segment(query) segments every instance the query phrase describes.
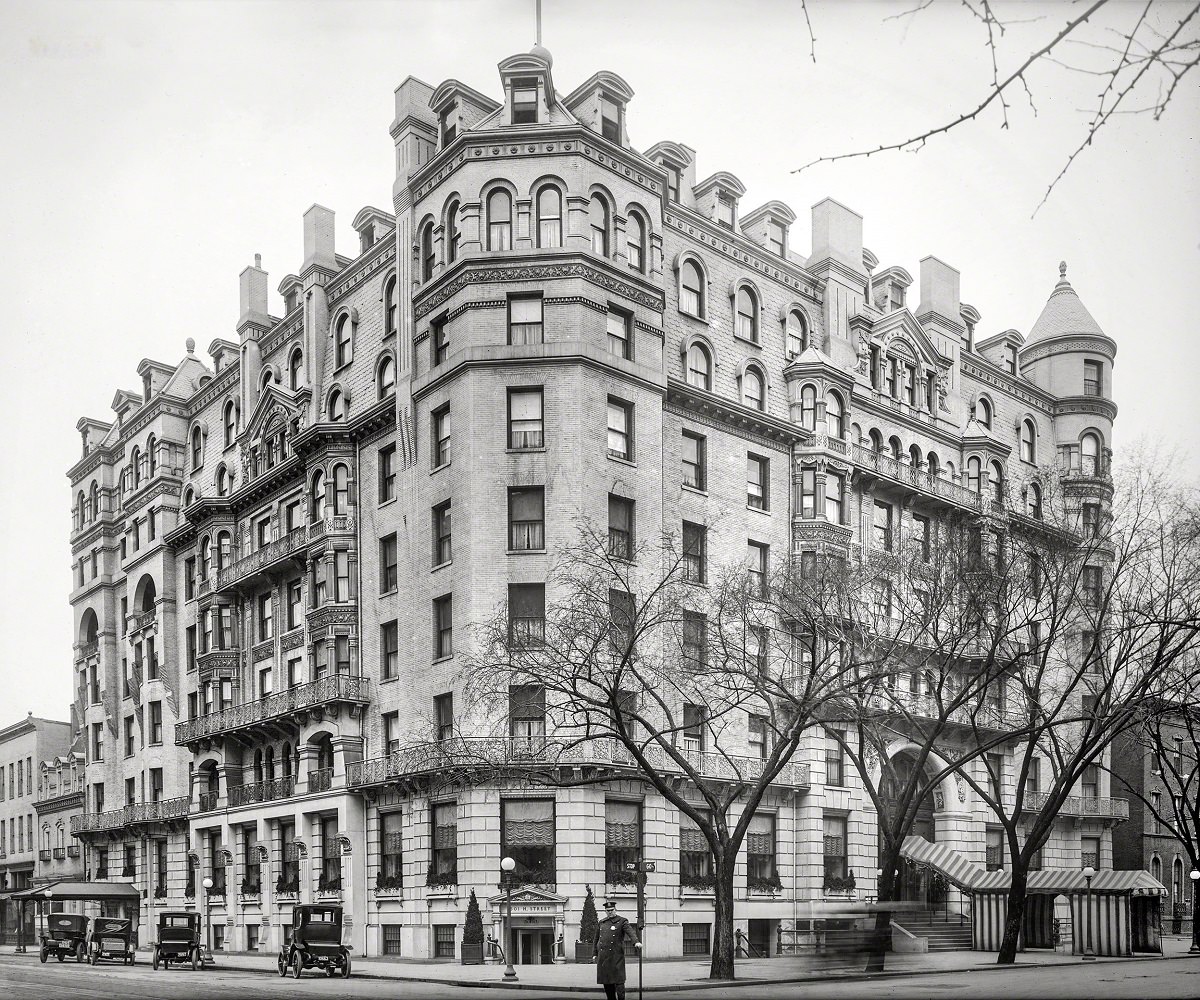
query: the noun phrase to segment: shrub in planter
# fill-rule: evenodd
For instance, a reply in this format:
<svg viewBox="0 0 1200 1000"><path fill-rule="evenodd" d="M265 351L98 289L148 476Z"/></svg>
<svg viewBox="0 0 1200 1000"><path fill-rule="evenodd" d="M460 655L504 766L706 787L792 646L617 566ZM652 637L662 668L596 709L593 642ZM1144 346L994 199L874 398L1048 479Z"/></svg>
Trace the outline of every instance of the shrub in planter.
<svg viewBox="0 0 1200 1000"><path fill-rule="evenodd" d="M847 893L856 889L856 882L851 870L846 876L841 877L826 875L823 884L823 889L828 892Z"/></svg>
<svg viewBox="0 0 1200 1000"><path fill-rule="evenodd" d="M575 947L575 962L580 963L591 963L595 938L598 931L598 917L591 887L587 886L581 917L579 937Z"/></svg>
<svg viewBox="0 0 1200 1000"><path fill-rule="evenodd" d="M484 934L480 908L474 891L472 888L469 898L461 945L461 961L463 965L483 964L483 956Z"/></svg>
<svg viewBox="0 0 1200 1000"><path fill-rule="evenodd" d="M775 893L781 891L782 884L778 874L767 876L747 876L747 888L751 891Z"/></svg>

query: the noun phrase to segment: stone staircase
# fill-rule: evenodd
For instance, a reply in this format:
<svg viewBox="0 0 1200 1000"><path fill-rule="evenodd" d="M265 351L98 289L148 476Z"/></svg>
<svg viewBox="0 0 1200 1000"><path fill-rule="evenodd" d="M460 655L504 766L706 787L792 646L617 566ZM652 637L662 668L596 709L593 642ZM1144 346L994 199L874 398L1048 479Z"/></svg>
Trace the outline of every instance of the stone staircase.
<svg viewBox="0 0 1200 1000"><path fill-rule="evenodd" d="M891 923L898 924L915 936L928 939L928 951L971 950L971 926L969 918L950 912L948 921L945 913L924 911L911 913L897 914Z"/></svg>

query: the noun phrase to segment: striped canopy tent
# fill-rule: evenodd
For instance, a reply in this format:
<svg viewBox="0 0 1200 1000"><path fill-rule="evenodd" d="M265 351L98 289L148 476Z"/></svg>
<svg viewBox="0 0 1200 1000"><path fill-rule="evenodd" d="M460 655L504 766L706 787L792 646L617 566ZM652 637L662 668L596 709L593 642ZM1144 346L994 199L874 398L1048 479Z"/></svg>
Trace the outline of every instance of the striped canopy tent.
<svg viewBox="0 0 1200 1000"><path fill-rule="evenodd" d="M1129 871L1097 870L1091 881L1092 894L1122 894L1138 896L1168 896L1168 890L1145 871ZM1027 894L1072 895L1087 893L1087 880L1079 869L1045 869L1028 873ZM992 871L983 873L983 878L973 886L972 891L978 893L1007 892L1011 885L1011 871Z"/></svg>
<svg viewBox="0 0 1200 1000"><path fill-rule="evenodd" d="M969 861L960 854L943 844L933 843L917 835L909 835L903 842L900 853L909 860L933 869L941 874L952 884L964 892L971 892L981 879L988 874L983 868Z"/></svg>

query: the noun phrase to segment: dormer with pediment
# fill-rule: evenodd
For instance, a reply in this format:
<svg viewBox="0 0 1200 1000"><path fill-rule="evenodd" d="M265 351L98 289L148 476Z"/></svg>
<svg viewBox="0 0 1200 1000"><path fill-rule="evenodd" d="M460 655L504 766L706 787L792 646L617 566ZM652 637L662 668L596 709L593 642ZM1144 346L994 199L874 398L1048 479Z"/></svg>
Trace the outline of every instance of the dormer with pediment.
<svg viewBox="0 0 1200 1000"><path fill-rule="evenodd" d="M891 400L907 412L935 417L950 410L946 399L950 384L953 358L939 349L938 344L905 307L873 319L865 315L853 317L851 328L857 336L858 374L861 381L868 383L873 392Z"/></svg>
<svg viewBox="0 0 1200 1000"><path fill-rule="evenodd" d="M871 302L876 309L885 314L906 308L906 289L914 282L912 277L903 267L893 266L871 277Z"/></svg>
<svg viewBox="0 0 1200 1000"><path fill-rule="evenodd" d="M172 366L149 359L143 359L138 366L137 371L142 380L143 390L143 401L147 402L163 388L169 380L174 371Z"/></svg>
<svg viewBox="0 0 1200 1000"><path fill-rule="evenodd" d="M287 274L279 284L278 291L284 302L284 313L286 317L300 307L303 285L301 280L296 274Z"/></svg>
<svg viewBox="0 0 1200 1000"><path fill-rule="evenodd" d="M551 114L556 104L556 100L551 71L552 61L549 52L539 46L530 52L511 56L500 62L498 66L505 95L504 104L497 125L506 126L544 125L551 123Z"/></svg>
<svg viewBox="0 0 1200 1000"><path fill-rule="evenodd" d="M479 122L498 111L503 105L455 79L451 79L442 83L434 92L428 104L438 123L438 149L442 150L448 147L461 135Z"/></svg>
<svg viewBox="0 0 1200 1000"><path fill-rule="evenodd" d="M122 424L143 405L144 400L140 393L128 390L118 390L114 396L111 406L118 419L118 423Z"/></svg>
<svg viewBox="0 0 1200 1000"><path fill-rule="evenodd" d="M82 417L77 423L76 427L81 435L82 443L82 458L86 456L100 446L113 425L91 418Z"/></svg>
<svg viewBox="0 0 1200 1000"><path fill-rule="evenodd" d="M360 210L354 218L352 225L359 237L360 247L360 253L365 252L382 240L389 238L395 229L395 217L377 208L370 206L366 206Z"/></svg>
<svg viewBox="0 0 1200 1000"><path fill-rule="evenodd" d="M745 186L732 174L726 171L719 171L697 184L694 190L696 201L696 210L719 226L733 232L739 232L738 217L738 202L745 192Z"/></svg>
<svg viewBox="0 0 1200 1000"><path fill-rule="evenodd" d="M626 109L634 94L628 83L618 75L609 71L599 71L569 94L563 103L579 122L616 144L628 148L629 141L626 123Z"/></svg>
<svg viewBox="0 0 1200 1000"><path fill-rule="evenodd" d="M293 456L291 441L304 425L303 401L272 381L265 384L259 395L257 403L238 438L244 482L249 483L281 465Z"/></svg>
<svg viewBox="0 0 1200 1000"><path fill-rule="evenodd" d="M976 352L1014 377L1018 376L1018 354L1024 343L1024 336L1017 329L1009 329L979 342Z"/></svg>
<svg viewBox="0 0 1200 1000"><path fill-rule="evenodd" d="M214 363L214 372L221 373L229 364L238 362L239 352L239 345L231 341L216 337L210 344L207 350Z"/></svg>
<svg viewBox="0 0 1200 1000"><path fill-rule="evenodd" d="M784 202L773 200L742 216L740 227L742 234L768 250L772 255L789 260L789 230L796 218L795 214Z"/></svg>
<svg viewBox="0 0 1200 1000"><path fill-rule="evenodd" d="M695 161L695 151L686 145L669 141L661 141L650 147L645 153L646 158L662 167L667 175L666 193L668 204L672 203L681 204L690 208L696 208L694 191L696 170Z"/></svg>

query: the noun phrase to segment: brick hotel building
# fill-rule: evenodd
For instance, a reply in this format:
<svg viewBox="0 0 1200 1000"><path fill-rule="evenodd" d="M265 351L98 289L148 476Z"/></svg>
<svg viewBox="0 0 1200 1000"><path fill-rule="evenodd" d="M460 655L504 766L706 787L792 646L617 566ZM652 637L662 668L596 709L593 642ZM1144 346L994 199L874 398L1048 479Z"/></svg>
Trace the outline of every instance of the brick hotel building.
<svg viewBox="0 0 1200 1000"><path fill-rule="evenodd" d="M272 951L287 934L293 901L341 900L356 954L454 958L470 890L476 890L489 932L500 934L499 858L517 848L542 874L518 894L511 948L520 962L554 961L576 936L585 891L632 893L608 875L639 851L658 866L648 888L649 956L707 953L713 904L696 835L668 804L596 746L614 770L609 785L555 790L496 773L438 781L453 743L497 732L464 706L458 672L471 629L505 600L529 628L544 616L549 563L581 513L622 539L681 534L714 565L749 559L760 569L811 550L857 557L951 511L969 513L999 537L1012 517L1040 515L1039 485L1062 476L1088 509L1108 503L1114 344L1085 309L1063 269L1030 331L979 336L980 311L960 300L958 271L932 255L921 260L918 279L863 247L863 218L830 198L813 206L807 232L783 202L743 206L743 184L725 169L700 177L695 150L671 140L634 148L632 90L617 74L600 71L565 94L557 86L542 48L502 60L494 98L452 78L434 88L410 76L395 91L392 211L368 207L356 214L357 256L336 253L333 212L316 204L303 215L303 259L277 286L282 307L273 315L261 261L241 272L237 330L172 363L142 360L138 391L117 390L111 419L80 419L83 453L72 469L76 710L86 751L86 811L74 820L90 877L132 880L142 891L142 941L159 907L204 906L206 877L218 947ZM822 910L825 875L852 872L871 893L877 868L874 816L857 780L822 734L813 732L756 817L737 881L736 923L765 952ZM1108 777L1090 772L1046 848L1046 864L1076 865L1090 851L1106 866L1124 803L1108 798ZM1000 841L966 782L946 780L917 829L982 862ZM545 731L537 694L514 700L499 749ZM684 746L699 749L708 737L697 709ZM748 727L744 746L725 749L752 759L762 748Z"/></svg>

